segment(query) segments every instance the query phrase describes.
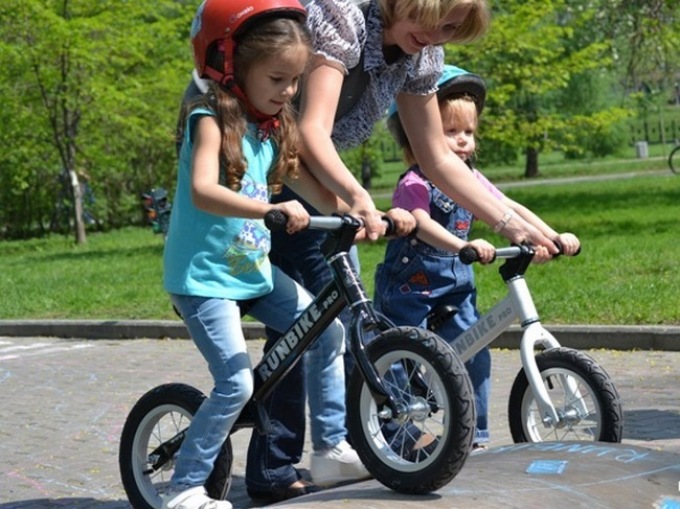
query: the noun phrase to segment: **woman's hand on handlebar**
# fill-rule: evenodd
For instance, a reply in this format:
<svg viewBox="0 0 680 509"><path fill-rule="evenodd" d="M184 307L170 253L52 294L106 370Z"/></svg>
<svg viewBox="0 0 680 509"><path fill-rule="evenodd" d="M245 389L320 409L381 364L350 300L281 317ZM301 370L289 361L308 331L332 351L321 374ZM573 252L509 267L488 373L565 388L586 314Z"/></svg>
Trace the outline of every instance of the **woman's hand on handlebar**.
<svg viewBox="0 0 680 509"><path fill-rule="evenodd" d="M576 235L570 232L560 233L556 240L560 245L562 254L569 256L574 256L580 252L580 241Z"/></svg>
<svg viewBox="0 0 680 509"><path fill-rule="evenodd" d="M576 256L580 251L580 242L576 235L569 233L563 233L553 240L553 244L558 248L558 255ZM544 263L556 257L543 246L534 246L535 254L532 263Z"/></svg>
<svg viewBox="0 0 680 509"><path fill-rule="evenodd" d="M503 227L500 233L512 242L516 244L528 244L536 247L538 252L539 248L543 248L542 252L539 257L546 256L546 261L553 255L559 254L559 250L553 241L542 233L540 230L515 214Z"/></svg>
<svg viewBox="0 0 680 509"><path fill-rule="evenodd" d="M384 235L385 227L384 223L382 219L383 214L376 209L372 201L354 202L358 205L356 205L350 209L349 214L363 221L365 230L364 237L365 239L373 241L377 240L380 236Z"/></svg>
<svg viewBox="0 0 680 509"><path fill-rule="evenodd" d="M273 205L272 208L281 211L284 215L286 219L286 233L291 234L303 230L308 226L310 215L298 200L291 200L291 201L283 202Z"/></svg>
<svg viewBox="0 0 680 509"><path fill-rule="evenodd" d="M394 226L394 231L389 232L383 231L383 235L387 234L401 236L406 236L412 233L416 229L417 224L415 217L409 212L401 208L394 208L387 211L386 216L390 219Z"/></svg>

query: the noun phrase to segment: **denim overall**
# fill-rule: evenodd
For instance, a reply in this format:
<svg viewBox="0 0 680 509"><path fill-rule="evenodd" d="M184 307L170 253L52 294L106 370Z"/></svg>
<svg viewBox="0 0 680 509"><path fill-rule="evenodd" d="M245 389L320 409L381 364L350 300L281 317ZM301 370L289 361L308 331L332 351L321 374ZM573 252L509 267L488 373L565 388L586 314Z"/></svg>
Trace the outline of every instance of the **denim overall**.
<svg viewBox="0 0 680 509"><path fill-rule="evenodd" d="M456 254L430 246L412 236L393 239L388 242L384 261L376 269L374 303L377 309L398 325L427 326L426 317L431 310L439 305L454 305L458 310L456 314L438 327L436 333L449 343L476 322L480 315L476 306L476 290L472 266L462 264ZM489 349L485 348L465 363L475 392L477 415L476 443L488 442L488 407L491 361ZM462 240L467 240L473 219L473 214L453 201L426 179L417 168L410 171L417 171L428 184L430 197L430 217Z"/></svg>

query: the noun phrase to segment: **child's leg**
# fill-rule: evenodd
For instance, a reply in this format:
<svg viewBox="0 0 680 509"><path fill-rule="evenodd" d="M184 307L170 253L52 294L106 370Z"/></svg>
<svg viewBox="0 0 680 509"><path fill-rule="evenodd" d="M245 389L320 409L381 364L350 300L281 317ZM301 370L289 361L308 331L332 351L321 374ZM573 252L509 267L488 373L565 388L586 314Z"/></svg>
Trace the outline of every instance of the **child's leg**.
<svg viewBox="0 0 680 509"><path fill-rule="evenodd" d="M477 419L474 444L482 445L489 442L488 413L489 407L490 389L491 356L488 347L481 350L465 363L475 394L475 400L477 415Z"/></svg>
<svg viewBox="0 0 680 509"><path fill-rule="evenodd" d="M229 300L172 295L173 304L178 308L197 347L206 360L214 381L215 386L194 416L180 450L171 483L173 492L203 485L212 471L214 463L223 443L244 406L252 395L253 387L252 369L241 327L239 308L235 302Z"/></svg>
<svg viewBox="0 0 680 509"><path fill-rule="evenodd" d="M484 348L469 360L465 364L474 392L477 417L475 436L475 444L481 444L489 441L488 415L490 392L491 362L491 356L488 348ZM455 298L450 302L457 307L458 311L452 318L443 324L436 332L447 341L451 342L478 320L479 315L476 308L476 290L471 292L466 292L451 295Z"/></svg>
<svg viewBox="0 0 680 509"><path fill-rule="evenodd" d="M330 449L342 443L346 437L345 418L345 391L343 367L344 335L342 325L336 320L322 334L305 356L305 369L310 409L313 447L316 451ZM312 301L310 294L278 269L274 269L275 290L261 299L250 311L251 315L271 327L284 332ZM273 479L270 456L272 452L286 453L281 447L273 448L275 437L271 437L268 447L261 444L266 438L254 438L251 442L252 458L255 462L256 451L268 450L267 461L270 465L267 472L255 473L256 465L251 471L250 460L248 468L252 475L246 480L255 492L266 489L261 480L269 476L269 486L283 486L283 479ZM291 410L286 400L293 399L293 407L298 407L298 396L305 393L302 385L292 386L286 376L268 402L268 410L287 414ZM355 453L351 462L359 462ZM361 476L367 475L362 466ZM258 456L263 457L263 451ZM284 456L279 455L279 460Z"/></svg>
<svg viewBox="0 0 680 509"><path fill-rule="evenodd" d="M315 450L332 447L344 439L346 434L345 423L345 393L343 368L344 332L342 325L336 319L320 336L305 355L305 367L312 428L312 440ZM275 289L268 295L260 299L256 305L251 309L250 314L272 328L284 332L313 300L309 293L280 270L274 269Z"/></svg>

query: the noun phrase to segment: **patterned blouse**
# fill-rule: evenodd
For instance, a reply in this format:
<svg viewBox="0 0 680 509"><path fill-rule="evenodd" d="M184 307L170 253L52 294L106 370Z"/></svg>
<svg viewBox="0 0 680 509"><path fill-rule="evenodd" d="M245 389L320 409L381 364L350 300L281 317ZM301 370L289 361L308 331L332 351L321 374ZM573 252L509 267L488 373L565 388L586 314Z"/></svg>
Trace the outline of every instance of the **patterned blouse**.
<svg viewBox="0 0 680 509"><path fill-rule="evenodd" d="M338 149L356 147L369 138L376 123L385 116L387 109L398 93L417 95L427 95L437 90L436 82L442 71L444 60L443 48L428 46L416 55L401 54L393 63L387 64L384 59L382 46L383 32L383 23L377 0L371 0L365 16L353 0L313 0L306 5L308 13L307 25L312 35L315 54L342 65L346 72L357 65L363 51L364 55L364 69L369 75L369 83L362 96L351 110L335 122L332 134L332 140Z"/></svg>

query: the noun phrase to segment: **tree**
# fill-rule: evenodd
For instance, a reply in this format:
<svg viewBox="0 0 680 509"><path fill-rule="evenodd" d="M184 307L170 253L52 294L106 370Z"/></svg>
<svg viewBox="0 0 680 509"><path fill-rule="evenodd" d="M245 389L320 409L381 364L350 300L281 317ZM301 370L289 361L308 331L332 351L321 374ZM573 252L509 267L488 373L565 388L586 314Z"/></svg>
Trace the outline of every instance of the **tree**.
<svg viewBox="0 0 680 509"><path fill-rule="evenodd" d="M507 149L495 152L505 154L517 147L522 148L526 158L525 177L533 177L539 174L538 156L540 152L551 147L568 148L569 132L582 124L582 118L578 123L571 117L567 102L558 101L560 92L566 90L574 79L590 73L598 73L607 66L608 43L596 40L583 43L579 34L586 30L596 13L594 9L571 9L565 0L506 0L496 9L492 29L480 42L464 47L448 45L446 49L447 59L482 75L485 79L489 88L488 108L484 115L484 140L495 141ZM625 112L621 110L602 117L595 111L580 116L609 122L621 118Z"/></svg>
<svg viewBox="0 0 680 509"><path fill-rule="evenodd" d="M130 172L146 172L152 184L159 174L174 165L174 143L172 136L182 88L186 84L191 66L188 31L195 6L169 0L140 0L133 2L109 0L5 0L0 8L1 62L8 73L0 84L4 100L11 102L10 110L22 123L3 128L3 138L10 140L14 161L25 168L9 168L13 190L31 190L31 197L42 197L49 201L48 192L33 193L57 181L57 176L65 171L69 176L74 234L78 244L86 241L78 172L85 169L92 177L92 186L102 195L103 209L111 217L133 206L126 194L132 192L137 210L140 179L130 177ZM37 222L43 225L46 216L43 203ZM177 104L172 111L168 104Z"/></svg>

